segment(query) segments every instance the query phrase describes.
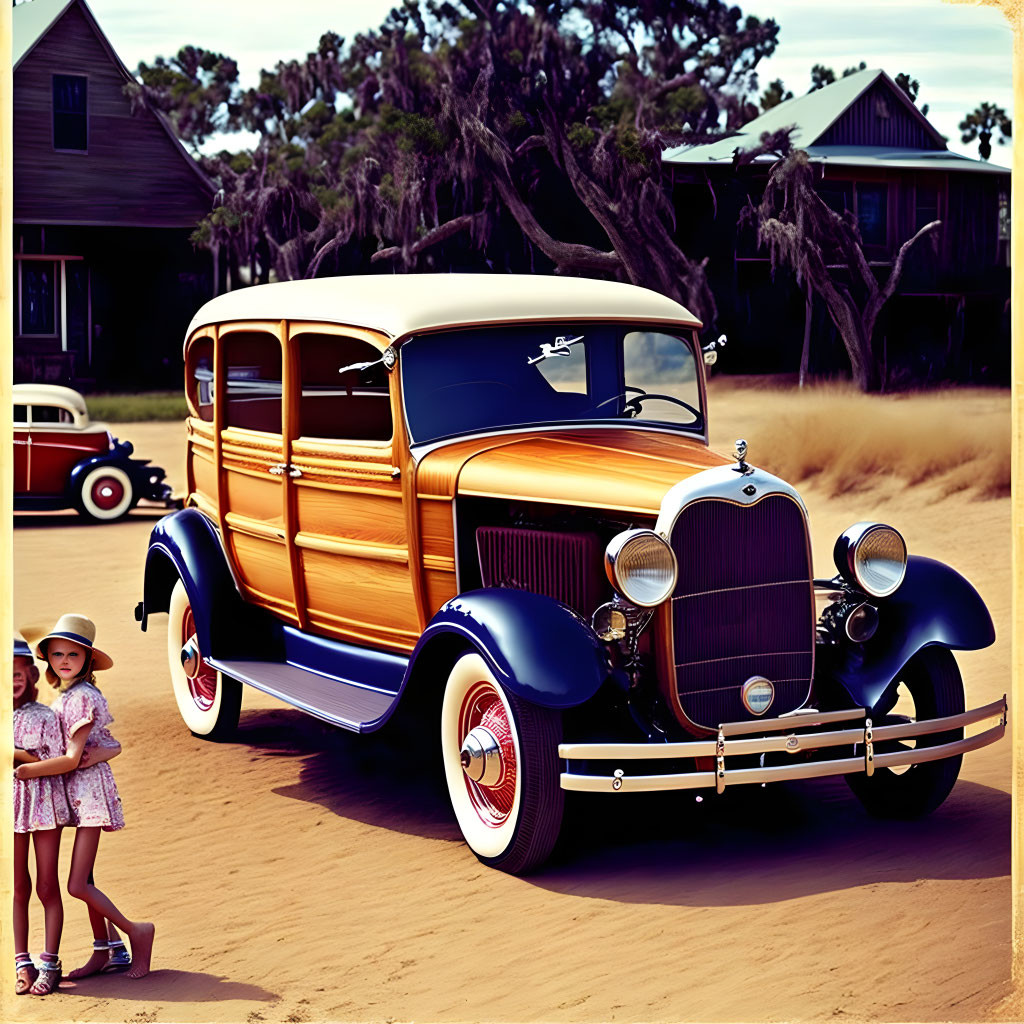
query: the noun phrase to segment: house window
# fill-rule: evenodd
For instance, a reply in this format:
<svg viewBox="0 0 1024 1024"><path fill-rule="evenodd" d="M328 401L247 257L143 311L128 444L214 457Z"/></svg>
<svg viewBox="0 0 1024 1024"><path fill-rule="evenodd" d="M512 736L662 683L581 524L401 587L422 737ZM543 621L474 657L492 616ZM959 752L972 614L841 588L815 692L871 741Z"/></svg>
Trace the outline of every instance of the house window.
<svg viewBox="0 0 1024 1024"><path fill-rule="evenodd" d="M62 75L52 75L53 101L53 146L58 150L86 151L88 147L87 106L87 80L84 76Z"/></svg>
<svg viewBox="0 0 1024 1024"><path fill-rule="evenodd" d="M1006 192L1000 192L998 200L998 237L999 241L1008 241L1010 238L1010 211L1009 198Z"/></svg>
<svg viewBox="0 0 1024 1024"><path fill-rule="evenodd" d="M852 189L850 182L823 182L817 186L818 196L835 212L841 215L848 210L853 210Z"/></svg>
<svg viewBox="0 0 1024 1024"><path fill-rule="evenodd" d="M57 262L45 260L19 261L19 291L20 335L57 337Z"/></svg>
<svg viewBox="0 0 1024 1024"><path fill-rule="evenodd" d="M939 190L937 186L920 185L916 186L915 208L915 231L919 230L927 224L939 218Z"/></svg>
<svg viewBox="0 0 1024 1024"><path fill-rule="evenodd" d="M888 241L888 223L887 212L888 188L886 184L856 184L857 217L863 244L868 245L885 246Z"/></svg>

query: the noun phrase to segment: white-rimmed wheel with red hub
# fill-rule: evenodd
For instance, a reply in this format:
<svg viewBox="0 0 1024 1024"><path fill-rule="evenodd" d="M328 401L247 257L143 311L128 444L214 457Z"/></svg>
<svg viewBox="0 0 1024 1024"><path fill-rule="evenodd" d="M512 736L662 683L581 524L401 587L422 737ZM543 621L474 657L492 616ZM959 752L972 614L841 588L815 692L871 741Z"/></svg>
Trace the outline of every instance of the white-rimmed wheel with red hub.
<svg viewBox="0 0 1024 1024"><path fill-rule="evenodd" d="M559 835L565 797L560 787L557 748L561 738L561 712L529 703L500 685L479 653L465 653L452 667L445 689L441 715L441 744L447 785L455 813L466 842L482 862L513 874L523 873L543 862L550 854Z"/></svg>
<svg viewBox="0 0 1024 1024"><path fill-rule="evenodd" d="M168 621L168 660L173 689L181 716L192 733L203 738L218 740L229 738L237 728L241 703L241 684L208 665L200 653L194 617L183 582L178 579L171 594Z"/></svg>
<svg viewBox="0 0 1024 1024"><path fill-rule="evenodd" d="M100 465L94 467L84 474L79 486L76 503L79 513L85 517L97 521L112 521L120 518L128 512L134 503L135 496L131 479L125 470L115 465Z"/></svg>

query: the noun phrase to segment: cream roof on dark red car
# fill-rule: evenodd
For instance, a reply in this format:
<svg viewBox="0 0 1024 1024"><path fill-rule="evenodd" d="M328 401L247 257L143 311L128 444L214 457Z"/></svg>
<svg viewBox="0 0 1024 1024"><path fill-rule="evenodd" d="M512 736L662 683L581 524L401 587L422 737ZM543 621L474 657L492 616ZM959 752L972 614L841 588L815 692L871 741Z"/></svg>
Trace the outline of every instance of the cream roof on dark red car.
<svg viewBox="0 0 1024 1024"><path fill-rule="evenodd" d="M393 339L442 328L533 320L615 320L652 322L699 328L702 323L682 305L655 291L623 283L540 275L411 274L323 278L257 286L225 293L205 304L192 319L187 335L209 324L248 320L300 320L343 324L381 331Z"/></svg>

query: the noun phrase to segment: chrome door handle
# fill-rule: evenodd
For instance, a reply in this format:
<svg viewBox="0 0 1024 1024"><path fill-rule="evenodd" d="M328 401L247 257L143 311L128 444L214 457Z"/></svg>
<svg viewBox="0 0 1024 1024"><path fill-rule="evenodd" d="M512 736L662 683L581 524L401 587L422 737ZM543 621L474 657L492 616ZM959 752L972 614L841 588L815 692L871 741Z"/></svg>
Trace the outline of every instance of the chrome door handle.
<svg viewBox="0 0 1024 1024"><path fill-rule="evenodd" d="M277 463L279 464L274 464L268 467L268 472L273 475L280 476L284 474L288 468L288 463Z"/></svg>
<svg viewBox="0 0 1024 1024"><path fill-rule="evenodd" d="M290 464L287 468L287 475L292 478L302 477L302 471L297 467Z"/></svg>

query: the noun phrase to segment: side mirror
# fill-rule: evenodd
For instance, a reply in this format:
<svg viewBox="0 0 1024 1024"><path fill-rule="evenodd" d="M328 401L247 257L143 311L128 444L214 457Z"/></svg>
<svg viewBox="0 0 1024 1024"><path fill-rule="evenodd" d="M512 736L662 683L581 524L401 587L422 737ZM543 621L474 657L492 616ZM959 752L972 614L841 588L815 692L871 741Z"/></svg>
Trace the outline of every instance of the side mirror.
<svg viewBox="0 0 1024 1024"><path fill-rule="evenodd" d="M727 336L723 334L718 338L702 348L704 362L706 366L713 366L717 362L718 354L718 349L723 348L727 342Z"/></svg>

